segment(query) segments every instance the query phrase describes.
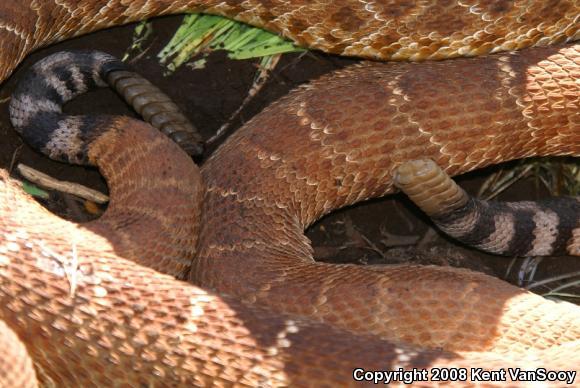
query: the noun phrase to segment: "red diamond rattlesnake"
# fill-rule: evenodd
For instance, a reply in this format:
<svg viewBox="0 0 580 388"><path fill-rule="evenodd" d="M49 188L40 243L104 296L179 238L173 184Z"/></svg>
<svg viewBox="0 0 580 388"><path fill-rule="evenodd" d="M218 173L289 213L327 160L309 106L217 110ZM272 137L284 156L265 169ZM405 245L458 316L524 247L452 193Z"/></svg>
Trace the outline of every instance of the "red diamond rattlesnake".
<svg viewBox="0 0 580 388"><path fill-rule="evenodd" d="M118 380L135 384L154 381L227 382L267 385L348 382L353 368L391 369L397 366L503 367L512 365L577 368L577 343L543 350L579 338L579 311L568 305L557 305L482 275L456 270L411 267L382 270L312 263L302 228L330 209L390 191L390 175L398 162L419 155L432 158L453 174L499 161L539 154L578 154L578 49L575 45L564 48L548 48L482 59L422 65L363 64L326 77L289 95L263 112L224 145L202 169L207 189L203 204L199 254L190 276L198 284L237 296L253 304L304 315L425 346L443 346L450 351L473 350L480 353L461 356L389 344L374 337L355 337L325 326L300 322L209 293L117 258L115 253L168 271L172 261L155 259L190 255L195 234L183 219L184 210L197 205L193 199L174 214L184 230L168 229L163 239L143 238L147 224L137 226L142 233L123 232L113 236L106 228L115 217L113 203L102 223L81 227L54 219L23 197L5 178L1 181L2 231L2 317L24 340L33 341L28 350L48 378L73 384L104 384ZM548 34L557 42L578 37L578 6L571 1L545 9L558 20L542 14L539 25L540 4L523 17L512 3L498 1L480 5L490 12L461 13L464 7L449 1L446 13L425 7L420 18L411 6L392 7L334 2L331 9L300 8L299 4L216 4L212 10L265 26L314 47L354 55L422 58L487 53L495 47L508 48L549 43ZM206 9L191 2L97 2L47 2L0 5L0 68L4 77L34 47L99 28L162 13ZM127 168L127 160L152 151L159 156L177 151L144 130L142 144L132 137L101 150L112 193L117 188L122 212L124 192L134 189L117 184L123 174L150 180L154 169L167 169L144 164ZM51 263L72 251L71 236L78 236L74 296L70 296L72 283ZM196 179L188 160L169 161L179 179ZM376 11L375 18L351 18L341 25L341 15ZM159 210L158 195L145 192L144 202ZM195 189L185 185L175 194L187 199ZM153 244L153 248L129 242L136 235ZM121 151L128 141L139 144L128 156ZM285 142L280 141L273 128L284 130ZM167 175L156 187L175 180ZM486 354L490 350L511 352L503 355ZM529 361L522 360L523 353L535 353ZM130 369L128 362L140 365L141 371ZM148 222L163 224L153 216ZM175 212L175 201L166 205ZM237 282L242 272L246 283ZM450 29L464 34L448 35Z"/></svg>

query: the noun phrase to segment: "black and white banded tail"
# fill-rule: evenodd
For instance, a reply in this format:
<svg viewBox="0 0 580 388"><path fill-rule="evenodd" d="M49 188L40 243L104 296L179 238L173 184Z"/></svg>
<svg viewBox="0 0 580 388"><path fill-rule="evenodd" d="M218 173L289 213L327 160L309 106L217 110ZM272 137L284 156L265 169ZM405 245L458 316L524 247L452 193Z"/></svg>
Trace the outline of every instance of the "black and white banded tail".
<svg viewBox="0 0 580 388"><path fill-rule="evenodd" d="M466 244L491 253L514 256L539 256L569 254L580 255L580 198L570 197L559 197L540 201L502 202L481 200L471 197L431 160L417 160L402 164L397 170L394 179L395 185L405 192L413 202L423 210L444 233Z"/></svg>
<svg viewBox="0 0 580 388"><path fill-rule="evenodd" d="M38 62L27 71L14 92L9 107L12 124L15 128L29 144L54 159L73 163L86 164L86 145L94 132L91 128L106 125L112 119L108 115L84 115L78 116L63 114L62 107L66 102L92 89L110 86L116 89L129 104L151 124L167 135L193 157L199 157L203 151L203 145L198 131L194 128L171 100L157 88L142 77L130 70L127 65L107 53L95 51L66 51L53 54Z"/></svg>

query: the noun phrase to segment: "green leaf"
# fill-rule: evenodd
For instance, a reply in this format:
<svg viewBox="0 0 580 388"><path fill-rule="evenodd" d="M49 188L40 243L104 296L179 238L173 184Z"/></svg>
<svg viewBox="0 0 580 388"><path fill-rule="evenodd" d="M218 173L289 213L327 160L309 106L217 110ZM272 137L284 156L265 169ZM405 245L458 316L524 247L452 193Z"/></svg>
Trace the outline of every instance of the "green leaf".
<svg viewBox="0 0 580 388"><path fill-rule="evenodd" d="M34 185L27 182L22 182L22 187L25 192L34 197L45 199L49 199L49 193L41 189Z"/></svg>
<svg viewBox="0 0 580 388"><path fill-rule="evenodd" d="M192 14L184 17L183 21L171 39L158 55L160 62L166 66L170 73L199 54L205 55L209 52L217 50L226 50L230 58L240 60L259 58L284 53L305 51L286 40L272 33L218 16L208 15Z"/></svg>

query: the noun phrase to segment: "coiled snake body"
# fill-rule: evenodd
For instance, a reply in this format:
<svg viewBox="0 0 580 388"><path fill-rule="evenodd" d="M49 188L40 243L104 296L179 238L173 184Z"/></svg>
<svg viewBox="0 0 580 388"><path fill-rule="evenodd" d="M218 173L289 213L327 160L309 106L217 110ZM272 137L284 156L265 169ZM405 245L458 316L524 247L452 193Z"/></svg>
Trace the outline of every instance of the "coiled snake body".
<svg viewBox="0 0 580 388"><path fill-rule="evenodd" d="M329 210L392 191L392 173L402 161L428 156L452 175L500 161L536 155L578 155L579 119L578 111L580 48L575 44L479 58L420 64L362 64L328 75L291 93L261 113L225 143L202 168L203 187L191 161L170 142L160 138L148 125L117 117L89 140L88 159L97 164L110 184L112 200L105 217L82 227L55 218L25 197L5 173L0 180L0 277L0 316L26 345L42 380L71 385L141 384L174 385L179 383L262 386L351 384L353 369L388 370L434 367L537 368L579 370L580 310L568 304L556 304L486 276L462 270L428 267L366 268L315 263L302 229ZM317 3L279 2L94 1L25 2L0 4L0 71L4 78L31 49L77 34L154 15L189 10L220 13L277 31L303 44L333 52L383 59L434 59L570 41L577 39L579 7L575 1L524 3L510 2L436 2L432 5L348 2ZM192 280L199 288L149 269L143 265ZM354 336L343 328L367 331L369 336ZM466 386L465 382L447 382L447 386ZM197 241L197 257L188 267ZM484 382L488 385L508 386L506 382ZM237 297L219 296L204 288ZM439 383L426 381L417 385L434 386ZM196 221L201 216L199 238Z"/></svg>

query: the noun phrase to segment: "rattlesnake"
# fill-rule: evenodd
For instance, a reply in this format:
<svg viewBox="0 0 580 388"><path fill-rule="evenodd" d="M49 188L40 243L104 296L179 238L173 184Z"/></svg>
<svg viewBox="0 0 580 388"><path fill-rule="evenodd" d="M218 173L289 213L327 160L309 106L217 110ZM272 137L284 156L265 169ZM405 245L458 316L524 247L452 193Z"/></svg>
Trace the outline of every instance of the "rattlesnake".
<svg viewBox="0 0 580 388"><path fill-rule="evenodd" d="M511 366L577 369L580 313L572 305L552 303L488 277L466 271L429 267L365 268L314 263L302 229L331 209L391 191L391 175L399 162L418 156L433 158L452 175L491 163L538 154L578 154L578 46L529 49L522 53L432 64L360 64L303 86L264 111L230 139L202 168L205 185L197 257L187 277L201 286L240 297L245 304L201 290L120 258L129 258L165 271L175 257L189 259L196 236L195 224L200 189L192 162L143 124L118 117L88 150L90 158L99 161L111 188L112 203L102 221L81 227L57 219L29 201L5 174L0 181L3 238L0 242L2 319L25 341L43 379L71 384L144 383L235 383L253 385L284 385L349 383L354 367L382 370L432 366L501 368ZM399 59L483 54L491 51L577 39L578 6L572 1L546 6L546 14L534 18L543 2L528 13L510 2L492 2L469 8L472 13L462 13L464 3L442 2L440 7L419 6L420 18L411 3L397 8L337 1L327 8L316 9L317 4L215 3L206 9L267 27L313 47L346 54ZM29 50L64 37L156 14L206 8L191 2L90 2L82 3L44 3L2 4L0 39L3 55L0 68L4 77ZM409 344L399 345L370 336L356 336L325 325L267 311L262 306L365 331ZM176 199L159 202L170 186ZM280 141L273 129L286 132L284 142ZM176 264L184 273L189 261ZM463 356L457 351L478 351ZM123 152L128 143L136 149Z"/></svg>

